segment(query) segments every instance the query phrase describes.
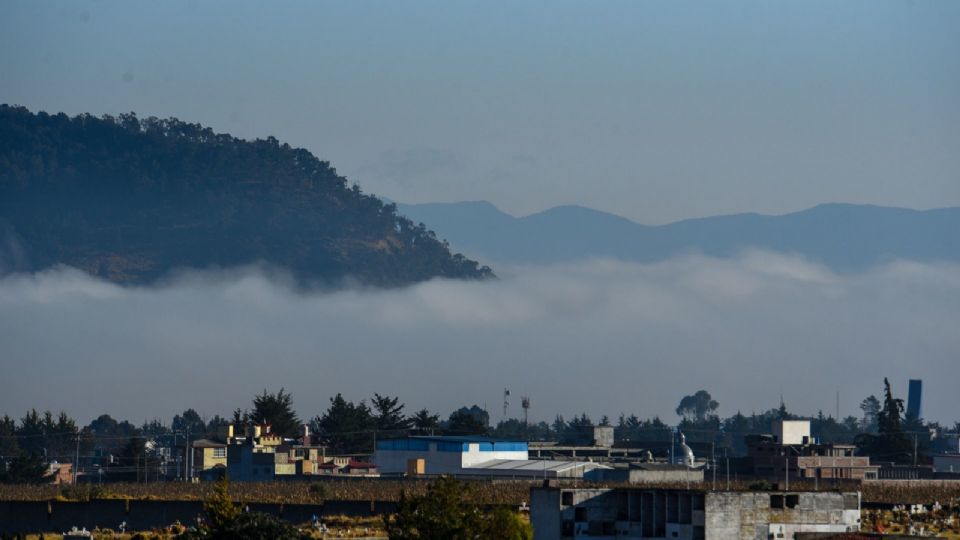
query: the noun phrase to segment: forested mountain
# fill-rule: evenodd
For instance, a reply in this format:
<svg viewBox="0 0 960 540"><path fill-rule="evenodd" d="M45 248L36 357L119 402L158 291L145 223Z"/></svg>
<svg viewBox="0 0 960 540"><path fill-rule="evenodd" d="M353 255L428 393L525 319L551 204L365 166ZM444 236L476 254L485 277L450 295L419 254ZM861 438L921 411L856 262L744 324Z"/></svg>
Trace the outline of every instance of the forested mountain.
<svg viewBox="0 0 960 540"><path fill-rule="evenodd" d="M335 283L348 277L370 285L396 286L440 276L455 278L481 278L493 275L489 269L450 251L433 233L397 214L396 207L350 186L330 165L307 152L270 138L247 141L174 119L139 119L133 114L105 117L34 114L24 108L0 105L0 272L39 270L61 262L117 282L141 283L153 280L179 267L229 267L262 261L287 268L304 282Z"/></svg>
<svg viewBox="0 0 960 540"><path fill-rule="evenodd" d="M858 271L883 262L898 259L921 261L960 261L960 207L920 211L898 208L845 204L824 204L802 211L778 216L743 214L693 219L657 226L645 226L618 216L578 206L562 206L520 218L506 214L487 202L399 204L399 212L438 231L454 248L470 255L505 263L555 263L595 257L608 257L634 261L652 262L687 253L699 253L719 257L735 256L751 248L801 255L838 271Z"/></svg>

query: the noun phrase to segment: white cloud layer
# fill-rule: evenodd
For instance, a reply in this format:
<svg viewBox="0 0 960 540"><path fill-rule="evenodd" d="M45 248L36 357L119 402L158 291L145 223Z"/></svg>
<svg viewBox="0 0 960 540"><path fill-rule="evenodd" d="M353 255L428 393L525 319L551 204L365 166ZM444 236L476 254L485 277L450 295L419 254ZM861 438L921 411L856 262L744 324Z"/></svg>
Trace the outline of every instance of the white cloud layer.
<svg viewBox="0 0 960 540"><path fill-rule="evenodd" d="M857 403L868 394L880 394L884 375L904 398L908 377L925 380L924 417L956 421L956 382L960 376L960 266L896 262L862 274L840 275L801 259L756 251L732 260L690 256L651 265L608 260L544 267L499 268L502 279L488 282L433 281L397 290L302 291L281 274L258 267L226 272L184 272L152 287L119 287L66 267L0 278L0 412L19 416L28 408L66 410L84 423L103 412L137 422L153 418L166 419L190 406L209 416L247 407L255 392L287 388L303 418L320 413L336 391L355 401L376 393L399 395L411 410L426 407L445 415L460 405L487 404L495 421L501 416L501 389L510 388L515 398L510 413L519 417L519 395L532 397L532 418L550 420L555 413L617 416L621 412L675 419L672 410L683 395L705 388L720 402L723 415L777 407L781 391L790 410L803 413L834 412L836 390L841 390L841 415L858 414Z"/></svg>

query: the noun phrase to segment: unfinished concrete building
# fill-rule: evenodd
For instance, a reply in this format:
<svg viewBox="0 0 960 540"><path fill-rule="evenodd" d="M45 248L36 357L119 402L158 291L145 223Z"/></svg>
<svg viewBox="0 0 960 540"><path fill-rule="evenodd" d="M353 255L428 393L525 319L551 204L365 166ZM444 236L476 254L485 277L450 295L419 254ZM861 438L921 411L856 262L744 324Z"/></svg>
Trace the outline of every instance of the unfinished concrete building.
<svg viewBox="0 0 960 540"><path fill-rule="evenodd" d="M856 492L751 492L625 488L597 489L566 489L546 486L531 489L531 518L535 540L549 540L583 538L616 540L657 538L687 540L790 540L798 532L840 533L860 531L860 495Z"/></svg>

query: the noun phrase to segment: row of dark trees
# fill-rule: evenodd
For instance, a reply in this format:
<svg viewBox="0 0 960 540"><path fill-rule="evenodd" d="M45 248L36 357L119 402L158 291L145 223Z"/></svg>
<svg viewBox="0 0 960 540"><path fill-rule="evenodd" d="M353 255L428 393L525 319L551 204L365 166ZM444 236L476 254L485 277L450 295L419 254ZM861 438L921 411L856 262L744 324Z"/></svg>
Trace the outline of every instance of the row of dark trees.
<svg viewBox="0 0 960 540"><path fill-rule="evenodd" d="M606 415L596 422L584 413L567 420L559 414L551 424L544 422L527 424L517 419L507 419L491 427L488 413L478 406L462 407L444 419L424 408L409 415L399 398L375 393L371 399L352 403L337 393L325 411L306 421L298 417L291 394L282 389L275 393L264 391L253 398L250 409L236 409L230 418L215 416L207 421L193 408L174 416L169 425L154 419L138 427L125 420L119 421L104 413L82 428L65 413L28 411L18 422L9 416L0 417L0 481L21 481L36 477L49 461L74 462L77 456L119 472L136 472L132 480L140 480L140 467L130 465L144 463L144 471L150 458L145 442L150 439L160 446L182 446L187 438L215 437L228 423L240 427L254 423L270 423L274 433L293 438L301 437L304 422L335 454L366 454L373 451L377 439L409 435L447 434L490 435L498 438L574 442L596 425L613 427L619 444L651 448L670 440L674 428L657 417L643 419L633 414L621 414L615 424ZM871 395L861 403L863 418L848 417L840 421L821 412L811 418L812 435L824 442L856 443L861 453L879 460L901 463L920 462L933 443L932 434L946 430L940 425L904 416L903 401L894 397L886 380L883 402ZM744 415L739 412L723 420L715 413L719 405L706 390L683 397L675 411L681 419L678 426L692 445L708 445L736 456L744 452L743 440L746 435L768 433L773 420L802 418L789 412L785 405L760 413ZM960 422L952 430L960 430Z"/></svg>

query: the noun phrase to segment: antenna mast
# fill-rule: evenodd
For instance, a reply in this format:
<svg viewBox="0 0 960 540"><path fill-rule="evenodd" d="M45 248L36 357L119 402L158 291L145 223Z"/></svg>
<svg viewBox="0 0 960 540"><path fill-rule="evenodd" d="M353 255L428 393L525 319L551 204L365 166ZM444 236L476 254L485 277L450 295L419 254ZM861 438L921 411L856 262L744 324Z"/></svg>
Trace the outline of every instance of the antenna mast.
<svg viewBox="0 0 960 540"><path fill-rule="evenodd" d="M526 396L521 396L521 405L523 409L524 415L524 426L527 427L528 425L528 411L530 407L530 398Z"/></svg>
<svg viewBox="0 0 960 540"><path fill-rule="evenodd" d="M507 411L509 404L508 399L510 395L510 391L504 387L503 398L503 420L507 420Z"/></svg>
<svg viewBox="0 0 960 540"><path fill-rule="evenodd" d="M836 395L836 414L835 418L838 423L840 422L840 391L838 388Z"/></svg>

